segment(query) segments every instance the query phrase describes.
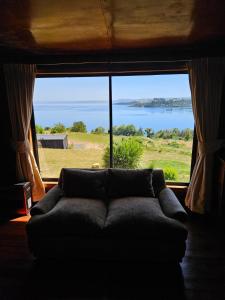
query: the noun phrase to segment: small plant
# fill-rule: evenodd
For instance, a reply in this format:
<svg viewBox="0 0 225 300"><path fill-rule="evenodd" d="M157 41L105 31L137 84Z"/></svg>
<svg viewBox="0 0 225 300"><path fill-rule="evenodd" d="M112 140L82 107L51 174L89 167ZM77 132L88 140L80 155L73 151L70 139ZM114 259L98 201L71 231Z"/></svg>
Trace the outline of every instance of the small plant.
<svg viewBox="0 0 225 300"><path fill-rule="evenodd" d="M100 168L100 164L98 163L93 163L91 167L93 169L99 169Z"/></svg>
<svg viewBox="0 0 225 300"><path fill-rule="evenodd" d="M154 169L155 168L155 164L156 162L155 161L151 161L149 164L148 168L150 169Z"/></svg>
<svg viewBox="0 0 225 300"><path fill-rule="evenodd" d="M147 145L154 145L154 141L150 139L147 141Z"/></svg>
<svg viewBox="0 0 225 300"><path fill-rule="evenodd" d="M163 171L164 171L165 180L171 180L176 181L178 177L178 174L176 169L172 167L165 167Z"/></svg>
<svg viewBox="0 0 225 300"><path fill-rule="evenodd" d="M180 144L175 141L171 141L173 142L168 142L168 144L167 145L172 147L175 148L179 148L180 146Z"/></svg>
<svg viewBox="0 0 225 300"><path fill-rule="evenodd" d="M113 144L113 164L115 168L127 168L131 169L137 167L140 159L143 152L143 146L140 142L133 138L125 138L127 139L122 139L122 140ZM110 151L109 147L107 147L104 154L103 158L105 167L109 167L110 155Z"/></svg>

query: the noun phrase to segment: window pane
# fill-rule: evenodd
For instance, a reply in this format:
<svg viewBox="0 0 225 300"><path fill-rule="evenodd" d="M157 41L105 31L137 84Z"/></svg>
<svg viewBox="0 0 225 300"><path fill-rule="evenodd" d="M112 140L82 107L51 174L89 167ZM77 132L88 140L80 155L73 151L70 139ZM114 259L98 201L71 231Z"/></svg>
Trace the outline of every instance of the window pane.
<svg viewBox="0 0 225 300"><path fill-rule="evenodd" d="M191 95L189 86L188 75L175 75L133 76L120 76L112 78L113 104L113 121L114 167L128 167L133 168L137 167L144 168L148 167L161 168L164 170L167 180L183 182L188 182L190 178L190 171L194 123L191 102Z"/></svg>
<svg viewBox="0 0 225 300"><path fill-rule="evenodd" d="M80 167L84 168L103 167L103 158L104 150L109 144L109 140L108 129L109 125L108 88L108 77L84 77L80 78L44 78L36 79L34 95L34 110L37 136L38 140L38 148L42 178L58 178L62 167Z"/></svg>

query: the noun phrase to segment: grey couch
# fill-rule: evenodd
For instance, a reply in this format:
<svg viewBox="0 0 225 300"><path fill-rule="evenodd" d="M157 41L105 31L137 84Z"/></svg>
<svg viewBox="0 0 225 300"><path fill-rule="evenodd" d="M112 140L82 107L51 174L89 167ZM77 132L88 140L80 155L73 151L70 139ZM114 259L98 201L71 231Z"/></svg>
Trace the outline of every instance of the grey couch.
<svg viewBox="0 0 225 300"><path fill-rule="evenodd" d="M38 258L62 258L85 259L128 260L181 261L184 255L187 235L187 230L184 223L187 218L187 214L171 189L166 187L163 171L158 169L127 170L123 169L92 170L63 168L58 184L47 193L44 198L31 209L31 217L26 227L29 247L34 256Z"/></svg>

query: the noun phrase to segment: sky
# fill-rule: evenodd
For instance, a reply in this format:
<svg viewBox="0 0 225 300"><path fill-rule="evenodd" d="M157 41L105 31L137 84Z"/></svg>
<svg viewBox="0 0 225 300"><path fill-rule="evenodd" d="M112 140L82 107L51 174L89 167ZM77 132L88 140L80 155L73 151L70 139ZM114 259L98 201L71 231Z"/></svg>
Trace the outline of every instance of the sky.
<svg viewBox="0 0 225 300"><path fill-rule="evenodd" d="M189 85L188 74L178 74L176 75L162 75L128 76L112 76L112 82L113 100L122 99L138 99L160 97L168 98L171 97L190 97L191 95ZM37 78L35 82L34 97L34 102L45 101L56 101L101 100L108 100L108 77L67 77L62 78Z"/></svg>

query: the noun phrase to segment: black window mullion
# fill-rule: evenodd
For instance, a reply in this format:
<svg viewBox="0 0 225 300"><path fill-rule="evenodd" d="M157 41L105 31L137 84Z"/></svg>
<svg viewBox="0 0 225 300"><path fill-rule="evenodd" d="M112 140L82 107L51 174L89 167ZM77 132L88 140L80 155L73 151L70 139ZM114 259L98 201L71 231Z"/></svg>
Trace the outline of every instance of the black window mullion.
<svg viewBox="0 0 225 300"><path fill-rule="evenodd" d="M110 74L109 79L109 126L110 142L110 168L114 167L113 166L113 128L112 111L112 77Z"/></svg>

